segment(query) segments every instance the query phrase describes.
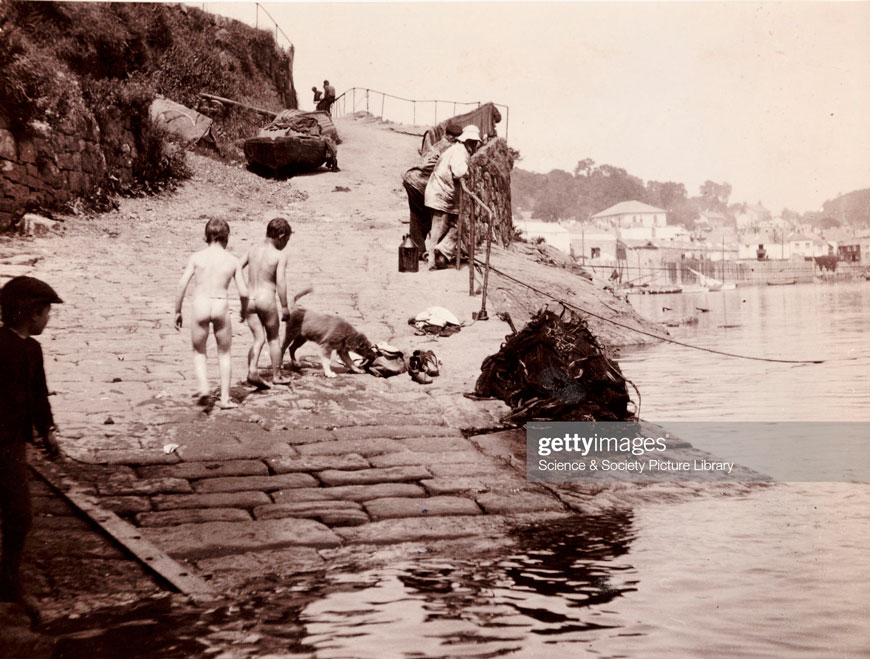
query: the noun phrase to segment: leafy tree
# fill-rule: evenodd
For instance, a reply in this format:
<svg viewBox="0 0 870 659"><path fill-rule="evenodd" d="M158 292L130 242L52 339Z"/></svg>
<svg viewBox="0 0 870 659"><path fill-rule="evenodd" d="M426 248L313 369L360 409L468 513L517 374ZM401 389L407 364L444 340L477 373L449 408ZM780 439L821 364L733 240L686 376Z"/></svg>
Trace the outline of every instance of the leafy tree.
<svg viewBox="0 0 870 659"><path fill-rule="evenodd" d="M573 210L576 203L576 196L573 176L566 171L555 169L546 175L543 185L536 196L532 214L532 218L554 221L573 216Z"/></svg>
<svg viewBox="0 0 870 659"><path fill-rule="evenodd" d="M723 212L727 211L728 202L732 189L731 185L727 183L718 183L708 180L700 187L701 200L704 205L703 210L713 210Z"/></svg>

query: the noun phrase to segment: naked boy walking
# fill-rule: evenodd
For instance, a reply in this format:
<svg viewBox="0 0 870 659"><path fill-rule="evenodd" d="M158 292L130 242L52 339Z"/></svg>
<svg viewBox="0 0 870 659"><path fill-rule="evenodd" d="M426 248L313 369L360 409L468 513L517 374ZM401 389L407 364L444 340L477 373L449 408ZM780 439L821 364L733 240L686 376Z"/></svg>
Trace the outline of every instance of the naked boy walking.
<svg viewBox="0 0 870 659"><path fill-rule="evenodd" d="M229 391L231 376L231 342L232 332L228 306L229 285L234 279L241 302L241 316L243 321L247 312L248 296L247 288L242 272L240 261L226 250L230 231L227 223L220 219L210 219L205 228L205 239L208 246L190 256L185 270L179 282L175 305L175 328L180 331L182 324L182 305L186 290L191 280L196 280L191 300L193 319L191 326L191 336L194 353L194 366L198 384L198 402L202 405L208 404L210 396L207 374L206 347L210 326L213 330L217 345L220 376L220 408L225 409L237 407L236 403L230 400Z"/></svg>
<svg viewBox="0 0 870 659"><path fill-rule="evenodd" d="M292 235L292 229L284 217L275 217L268 223L265 242L250 249L241 263L242 268L247 267L250 300L246 318L254 340L248 354L248 370L247 381L260 389L271 388L259 375L258 362L264 344L268 341L273 384L290 384L291 380L281 375L281 347L279 339L280 320L289 316L286 279L287 254L283 251ZM281 316L278 310L278 302L281 308Z"/></svg>

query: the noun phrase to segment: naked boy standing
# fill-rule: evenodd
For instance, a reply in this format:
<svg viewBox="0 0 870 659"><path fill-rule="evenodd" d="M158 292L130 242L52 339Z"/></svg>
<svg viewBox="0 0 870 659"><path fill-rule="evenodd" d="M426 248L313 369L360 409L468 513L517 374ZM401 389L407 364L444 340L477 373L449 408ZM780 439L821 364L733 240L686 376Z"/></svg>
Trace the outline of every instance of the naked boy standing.
<svg viewBox="0 0 870 659"><path fill-rule="evenodd" d="M217 345L220 376L220 408L225 409L238 407L228 396L231 378L231 342L232 332L228 306L229 284L234 278L241 303L241 315L243 321L246 314L248 299L247 287L242 273L240 261L226 250L229 236L229 225L222 219L210 219L206 226L205 235L207 247L191 255L186 268L179 282L175 306L175 328L180 331L182 324L182 305L186 290L191 280L195 278L195 286L191 301L193 320L191 327L191 336L194 353L194 364L198 385L199 403L203 405L208 403L210 396L207 375L206 350L209 328L213 329Z"/></svg>
<svg viewBox="0 0 870 659"><path fill-rule="evenodd" d="M292 229L284 217L275 217L268 223L265 242L250 249L241 263L242 268L247 266L250 301L247 311L247 323L252 332L254 341L248 353L248 370L247 381L262 390L270 387L259 375L258 362L264 343L268 342L271 361L273 384L289 384L292 380L281 376L281 348L279 338L280 320L289 316L287 300L286 272L287 256L284 250L292 234ZM282 311L279 317L276 293Z"/></svg>

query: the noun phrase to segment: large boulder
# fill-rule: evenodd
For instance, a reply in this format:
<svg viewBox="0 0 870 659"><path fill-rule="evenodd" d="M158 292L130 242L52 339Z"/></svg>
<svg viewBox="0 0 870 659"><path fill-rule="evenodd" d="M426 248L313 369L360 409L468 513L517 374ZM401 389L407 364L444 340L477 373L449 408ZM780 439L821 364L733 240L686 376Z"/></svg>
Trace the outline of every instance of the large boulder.
<svg viewBox="0 0 870 659"><path fill-rule="evenodd" d="M210 133L212 122L210 118L185 106L165 98L157 98L152 103L150 109L150 117L156 124L180 140L187 143L195 143Z"/></svg>

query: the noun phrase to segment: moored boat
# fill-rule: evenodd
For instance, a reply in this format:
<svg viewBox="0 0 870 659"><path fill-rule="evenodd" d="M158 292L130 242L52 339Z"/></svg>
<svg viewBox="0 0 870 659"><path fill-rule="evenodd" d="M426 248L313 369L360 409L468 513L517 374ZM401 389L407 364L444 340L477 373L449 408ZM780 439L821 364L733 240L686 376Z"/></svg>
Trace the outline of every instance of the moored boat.
<svg viewBox="0 0 870 659"><path fill-rule="evenodd" d="M304 112L297 110L284 110L268 125L259 131L258 135L244 141L244 151L249 165L267 168L274 173L281 171L310 171L329 161L335 161L337 145L340 141L334 125L329 115L325 112Z"/></svg>

